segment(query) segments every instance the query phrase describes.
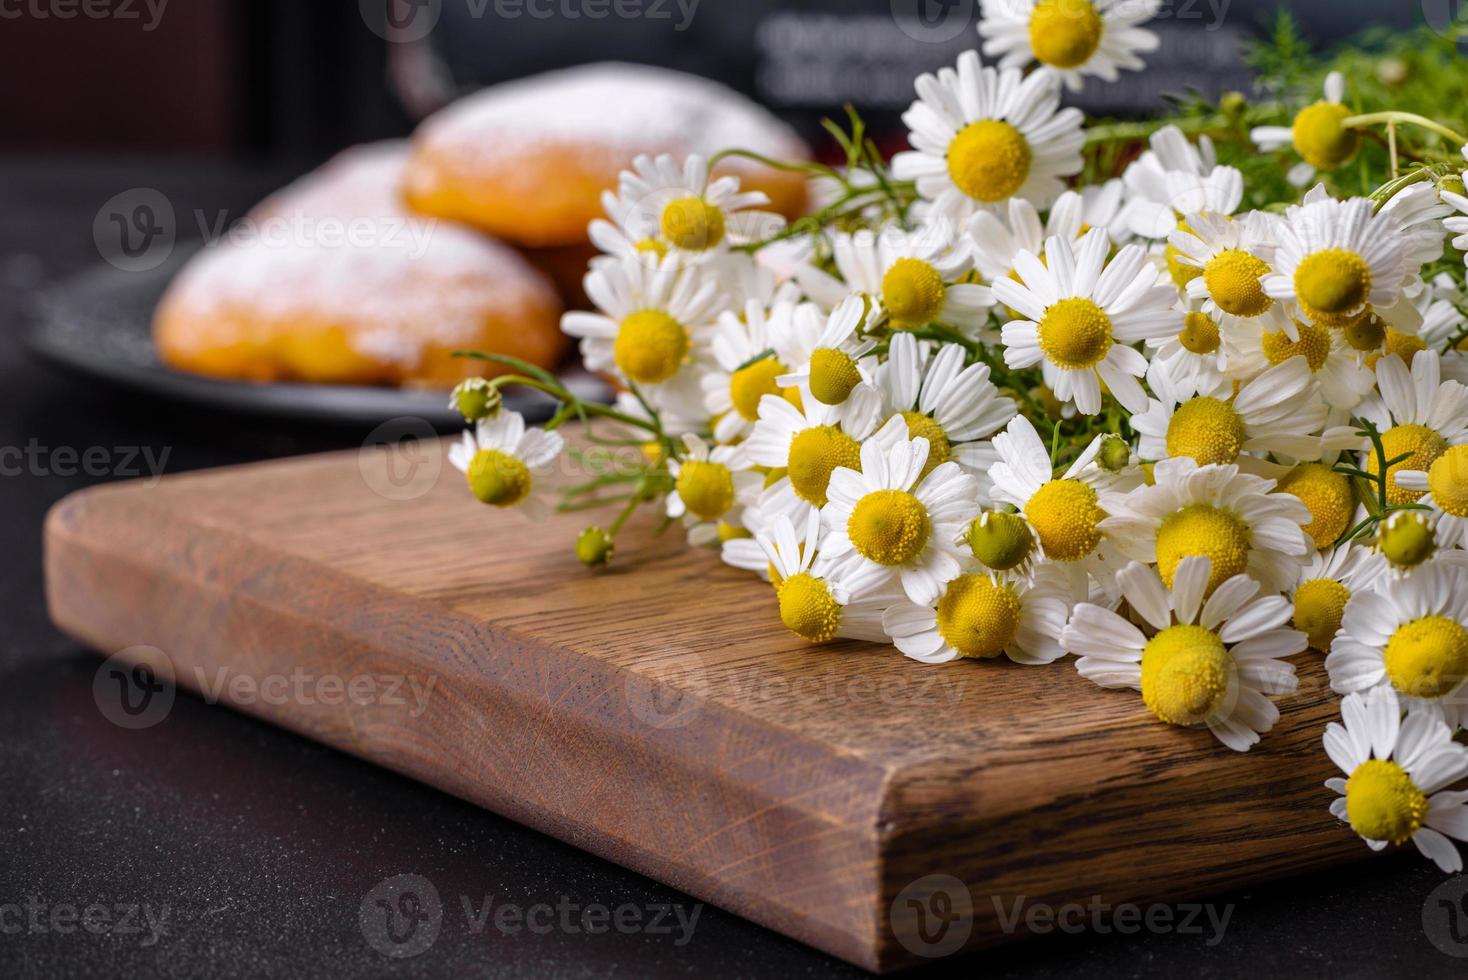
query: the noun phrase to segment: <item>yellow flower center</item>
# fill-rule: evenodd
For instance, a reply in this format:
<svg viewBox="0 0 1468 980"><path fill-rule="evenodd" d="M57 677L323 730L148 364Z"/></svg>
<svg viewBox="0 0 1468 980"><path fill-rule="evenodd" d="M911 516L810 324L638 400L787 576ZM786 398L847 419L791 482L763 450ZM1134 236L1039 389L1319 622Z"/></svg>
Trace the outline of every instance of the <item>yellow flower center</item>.
<svg viewBox="0 0 1468 980"><path fill-rule="evenodd" d="M1094 55L1100 43L1103 30L1103 21L1095 6L1088 0L1039 0L1032 12L1029 24L1030 46L1037 60L1052 67L1070 69L1083 65Z"/></svg>
<svg viewBox="0 0 1468 980"><path fill-rule="evenodd" d="M1398 763L1389 760L1369 759L1356 768L1348 780L1346 790L1346 815L1353 829L1365 839L1402 844L1409 840L1423 824L1428 808L1428 799Z"/></svg>
<svg viewBox="0 0 1468 980"><path fill-rule="evenodd" d="M702 251L715 247L723 240L725 233L725 217L720 209L699 198L689 197L674 200L665 207L661 216L660 227L663 237L674 246L685 251Z"/></svg>
<svg viewBox="0 0 1468 980"><path fill-rule="evenodd" d="M942 277L931 264L916 258L902 258L895 261L883 277L881 285L883 306L887 310L893 326L902 329L911 329L930 322L942 311L945 295Z"/></svg>
<svg viewBox="0 0 1468 980"><path fill-rule="evenodd" d="M1322 652L1330 652L1333 638L1340 627L1345 606L1351 596L1349 590L1339 582L1329 579L1317 578L1303 582L1295 592L1293 622L1294 628L1306 634L1311 647Z"/></svg>
<svg viewBox="0 0 1468 980"><path fill-rule="evenodd" d="M784 367L775 357L767 356L732 372L730 379L729 393L734 410L744 419L750 421L757 420L760 399L765 395L779 395L781 390L775 379L786 371Z"/></svg>
<svg viewBox="0 0 1468 980"><path fill-rule="evenodd" d="M809 428L801 431L792 440L789 456L788 474L794 491L804 500L816 506L824 506L827 501L826 492L832 472L840 466L860 471L860 444L836 426L829 425Z"/></svg>
<svg viewBox="0 0 1468 980"><path fill-rule="evenodd" d="M1092 367L1104 357L1112 343L1111 322L1105 311L1089 298L1076 297L1059 300L1047 308L1038 327L1039 343L1042 350L1051 362L1065 369L1080 369Z"/></svg>
<svg viewBox="0 0 1468 980"><path fill-rule="evenodd" d="M1325 364L1331 350L1331 339L1327 328L1308 322L1295 321L1299 339L1291 341L1284 330L1265 332L1262 337L1262 351L1272 365L1277 365L1295 356L1303 356L1312 372L1318 372Z"/></svg>
<svg viewBox="0 0 1468 980"><path fill-rule="evenodd" d="M1025 521L1017 515L1005 512L991 511L982 515L971 523L967 533L967 541L974 557L990 568L1003 571L1017 567L1029 557L1034 547L1034 537Z"/></svg>
<svg viewBox="0 0 1468 980"><path fill-rule="evenodd" d="M532 476L523 461L498 449L480 449L471 460L466 473L467 483L475 497L484 503L499 507L510 507L522 501L529 494L532 484Z"/></svg>
<svg viewBox="0 0 1468 980"><path fill-rule="evenodd" d="M872 561L885 566L905 565L916 559L927 545L931 532L931 524L926 508L915 496L904 491L887 489L868 493L857 502L848 521L847 532L857 552Z"/></svg>
<svg viewBox="0 0 1468 980"><path fill-rule="evenodd" d="M1342 126L1343 121L1352 114L1346 106L1326 101L1319 101L1299 111L1292 124L1292 139L1295 149L1305 161L1318 170L1331 171L1350 161L1356 153L1360 142L1359 134Z"/></svg>
<svg viewBox="0 0 1468 980"><path fill-rule="evenodd" d="M1014 126L1002 120L985 119L968 124L954 138L947 153L947 164L950 176L956 186L969 197L985 202L997 202L1011 197L1022 187L1029 175L1032 161L1032 152L1025 138Z"/></svg>
<svg viewBox="0 0 1468 980"><path fill-rule="evenodd" d="M634 250L638 252L652 255L659 259L665 258L667 254L667 243L657 239L647 238L634 243Z"/></svg>
<svg viewBox="0 0 1468 980"><path fill-rule="evenodd" d="M676 481L676 489L688 511L702 520L712 520L723 515L734 505L734 486L731 472L725 465L711 461L687 460L681 464Z"/></svg>
<svg viewBox="0 0 1468 980"><path fill-rule="evenodd" d="M1330 466L1319 463L1305 463L1295 467L1279 480L1277 490L1297 496L1311 512L1311 521L1304 528L1318 548L1324 548L1337 540L1347 527L1354 509L1355 501L1349 479L1346 475L1333 471Z"/></svg>
<svg viewBox="0 0 1468 980"><path fill-rule="evenodd" d="M781 620L790 631L813 643L825 643L835 638L840 625L841 607L831 595L825 582L804 571L781 580L776 587Z"/></svg>
<svg viewBox="0 0 1468 980"><path fill-rule="evenodd" d="M988 658L998 655L1014 640L1020 621L1020 601L1011 589L982 575L968 574L958 577L948 584L936 607L936 622L939 633L948 645L965 657Z"/></svg>
<svg viewBox="0 0 1468 980"><path fill-rule="evenodd" d="M1419 513L1400 512L1386 522L1379 533L1377 544L1382 555L1397 568L1412 568L1429 559L1435 551L1435 535L1425 516Z"/></svg>
<svg viewBox="0 0 1468 980"><path fill-rule="evenodd" d="M1399 627L1387 642L1384 657L1386 672L1394 687L1403 694L1421 698L1436 698L1448 694L1468 676L1468 630L1454 620L1439 615L1429 615Z"/></svg>
<svg viewBox="0 0 1468 980"><path fill-rule="evenodd" d="M1415 470L1426 471L1448 448L1446 441L1435 431L1420 424L1402 424L1394 427L1382 434L1382 443L1387 460L1406 455L1405 459L1388 467L1388 502L1394 505L1416 502L1425 492L1398 487L1394 474L1401 470ZM1370 462L1373 468L1376 464L1374 459Z"/></svg>
<svg viewBox="0 0 1468 980"><path fill-rule="evenodd" d="M1308 255L1296 268L1294 279L1296 294L1302 307L1311 319L1331 325L1344 325L1343 318L1359 311L1369 297L1372 286L1371 269L1357 253L1339 248L1326 248Z"/></svg>
<svg viewBox="0 0 1468 980"><path fill-rule="evenodd" d="M1257 257L1236 247L1219 252L1204 268L1205 283L1210 296L1221 309L1230 314L1242 317L1255 317L1268 310L1273 301L1263 290L1260 280L1269 270L1268 265Z"/></svg>
<svg viewBox="0 0 1468 980"><path fill-rule="evenodd" d="M831 405L842 404L861 380L861 376L854 360L845 352L830 348L819 348L812 352L810 370L810 387L813 397L824 404Z"/></svg>
<svg viewBox="0 0 1468 980"><path fill-rule="evenodd" d="M1468 446L1449 447L1428 469L1428 486L1436 505L1446 513L1455 517L1463 518L1468 517Z"/></svg>
<svg viewBox="0 0 1468 980"><path fill-rule="evenodd" d="M1245 436L1244 421L1229 403L1212 397L1198 395L1178 407L1170 420L1166 436L1166 447L1169 456L1183 456L1193 458L1199 465L1232 463L1238 458Z"/></svg>
<svg viewBox="0 0 1468 980"><path fill-rule="evenodd" d="M1220 637L1210 630L1197 625L1174 625L1159 632L1144 647L1141 666L1141 685L1144 702L1157 717L1167 723L1186 726L1201 723L1216 715L1226 703L1234 664Z"/></svg>
<svg viewBox="0 0 1468 980"><path fill-rule="evenodd" d="M718 539L721 543L733 540L752 538L752 533L748 529L734 525L721 519L716 526L716 532Z"/></svg>
<svg viewBox="0 0 1468 980"><path fill-rule="evenodd" d="M1178 564L1186 557L1205 556L1210 559L1210 576L1205 593L1210 594L1226 579L1246 571L1252 536L1243 520L1230 511L1205 503L1192 503L1164 517L1157 533L1156 551L1160 576L1167 587L1172 589Z"/></svg>
<svg viewBox="0 0 1468 980"><path fill-rule="evenodd" d="M939 465L950 460L952 456L950 440L941 425L932 417L917 411L908 410L900 413L907 425L909 438L925 438L929 445L929 454L921 474L924 477Z"/></svg>
<svg viewBox="0 0 1468 980"><path fill-rule="evenodd" d="M1202 312L1190 312L1185 315L1183 328L1179 335L1179 341L1185 349L1195 354L1204 355L1216 352L1221 345L1219 325L1214 319Z"/></svg>
<svg viewBox="0 0 1468 980"><path fill-rule="evenodd" d="M1203 273L1203 269L1190 260L1183 257L1182 253L1169 243L1164 247L1164 258L1170 277L1179 290L1185 290L1189 283ZM1178 220L1177 229L1191 234L1193 231L1183 220Z"/></svg>
<svg viewBox="0 0 1468 980"><path fill-rule="evenodd" d="M1097 524L1107 516L1098 505L1095 489L1075 479L1054 479L1043 485L1026 504L1025 513L1038 536L1046 557L1058 561L1074 561L1088 556L1100 542L1102 535Z"/></svg>
<svg viewBox="0 0 1468 980"><path fill-rule="evenodd" d="M640 383L653 384L665 381L674 375L688 354L690 343L687 332L679 322L663 311L650 309L632 313L622 321L614 345L614 355L617 365L630 380Z"/></svg>
<svg viewBox="0 0 1468 980"><path fill-rule="evenodd" d="M1395 355L1410 368L1417 352L1427 349L1427 344L1418 336L1404 333L1394 328L1387 327L1384 332L1381 344L1384 350L1368 355L1364 360L1368 367L1374 368L1381 357ZM1374 315L1365 319L1377 319Z"/></svg>

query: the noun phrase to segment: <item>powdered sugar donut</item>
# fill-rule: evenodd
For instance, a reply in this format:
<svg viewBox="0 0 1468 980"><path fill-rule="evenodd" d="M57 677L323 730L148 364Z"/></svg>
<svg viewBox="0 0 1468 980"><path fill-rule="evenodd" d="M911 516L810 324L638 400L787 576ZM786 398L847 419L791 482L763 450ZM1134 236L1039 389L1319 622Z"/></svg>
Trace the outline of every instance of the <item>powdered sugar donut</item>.
<svg viewBox="0 0 1468 980"><path fill-rule="evenodd" d="M408 202L421 213L463 221L517 244L540 247L585 243L589 221L602 215L601 192L616 185L618 175L639 153L704 154L738 146L775 159L807 159L809 150L791 129L761 107L725 86L693 75L641 65L603 63L539 75L488 89L457 102L426 121L416 135L404 185ZM747 187L766 192L774 209L792 218L804 211L807 193L801 175L778 171L746 159L729 158L718 169L739 176Z"/></svg>
<svg viewBox="0 0 1468 980"><path fill-rule="evenodd" d="M355 149L264 201L222 239L193 258L169 288L155 316L154 337L162 360L176 369L230 379L449 387L469 374L497 373L491 365L451 357L454 350L470 348L512 355L547 368L556 365L567 343L559 329L560 303L550 282L514 251L475 232L441 221L408 214L396 193L406 147L388 144Z"/></svg>

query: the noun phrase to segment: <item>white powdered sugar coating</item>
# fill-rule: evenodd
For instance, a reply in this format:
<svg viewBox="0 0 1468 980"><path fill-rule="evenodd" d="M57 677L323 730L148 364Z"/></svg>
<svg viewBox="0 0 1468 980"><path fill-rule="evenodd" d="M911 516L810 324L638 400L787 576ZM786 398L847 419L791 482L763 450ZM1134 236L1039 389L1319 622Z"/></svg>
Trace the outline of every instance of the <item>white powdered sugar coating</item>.
<svg viewBox="0 0 1468 980"><path fill-rule="evenodd" d="M235 228L193 258L170 287L169 303L181 303L192 315L206 318L228 311L249 311L268 332L277 321L306 317L340 323L357 352L411 370L421 363L424 348L479 344L487 316L510 320L535 308L560 307L550 282L515 251L479 233L439 220L409 214L398 193L408 149L405 141L389 141L352 148L263 201Z"/></svg>
<svg viewBox="0 0 1468 980"><path fill-rule="evenodd" d="M338 154L318 169L307 174L272 194L251 210L250 215L256 218L292 213L315 217L383 217L409 214L402 196L403 171L410 151L410 144L405 140L386 140L352 147Z"/></svg>
<svg viewBox="0 0 1468 980"><path fill-rule="evenodd" d="M777 158L803 158L809 152L795 132L765 109L726 86L695 75L643 65L607 62L547 73L492 87L456 102L425 122L418 138L430 153L450 155L456 167L493 166L519 160L541 143L564 144L568 141L605 148L629 160L639 152L709 155L735 146Z"/></svg>

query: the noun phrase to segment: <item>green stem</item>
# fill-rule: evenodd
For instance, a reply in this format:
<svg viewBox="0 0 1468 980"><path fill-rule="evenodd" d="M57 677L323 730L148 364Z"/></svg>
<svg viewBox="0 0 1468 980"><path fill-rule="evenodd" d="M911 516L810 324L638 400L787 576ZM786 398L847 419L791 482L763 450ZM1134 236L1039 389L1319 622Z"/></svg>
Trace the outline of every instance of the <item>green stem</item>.
<svg viewBox="0 0 1468 980"><path fill-rule="evenodd" d="M1350 116L1341 122L1345 128L1363 128L1383 124L1403 123L1417 126L1441 136L1458 146L1468 143L1468 138L1461 135L1429 118L1413 113L1394 110Z"/></svg>

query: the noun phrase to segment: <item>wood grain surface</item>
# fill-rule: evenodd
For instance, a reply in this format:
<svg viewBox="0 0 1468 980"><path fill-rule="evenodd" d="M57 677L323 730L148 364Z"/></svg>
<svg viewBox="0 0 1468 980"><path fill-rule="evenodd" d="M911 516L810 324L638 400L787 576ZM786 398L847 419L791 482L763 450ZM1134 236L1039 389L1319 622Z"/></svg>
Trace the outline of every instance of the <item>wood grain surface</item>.
<svg viewBox="0 0 1468 980"><path fill-rule="evenodd" d="M596 574L579 567L569 548L586 515L563 515L540 525L476 504L435 442L417 455L374 448L95 488L62 500L47 518L45 575L51 615L60 628L107 655L144 644L164 651L178 684L458 795L872 970L885 971L1024 934L1007 917L1037 904L1176 901L1369 855L1330 815L1321 729L1336 714L1318 654L1300 655L1301 692L1279 700L1282 721L1247 755L1228 751L1207 732L1159 724L1133 692L1106 692L1079 678L1068 659L1047 668L971 660L929 667L866 643L811 648L779 626L771 588L682 543L676 529L659 538L635 521L619 540L615 566ZM336 678L357 697L269 696L270 678Z"/></svg>

